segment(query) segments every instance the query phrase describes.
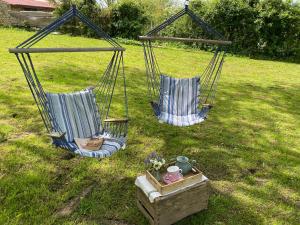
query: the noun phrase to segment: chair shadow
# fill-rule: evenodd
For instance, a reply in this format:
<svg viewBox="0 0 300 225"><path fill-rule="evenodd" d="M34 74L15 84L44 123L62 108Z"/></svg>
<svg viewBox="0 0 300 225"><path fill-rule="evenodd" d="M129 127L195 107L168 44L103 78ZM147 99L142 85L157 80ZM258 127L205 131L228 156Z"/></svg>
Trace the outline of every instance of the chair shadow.
<svg viewBox="0 0 300 225"><path fill-rule="evenodd" d="M286 141L282 138L285 134L274 126L278 121L283 120L282 114L298 122L300 118L298 102L300 98L299 86L284 87L279 85L263 87L248 83L242 83L238 85L227 83L222 83L216 107L212 110L208 119L202 124L189 127L175 127L165 124L160 124L153 115L146 93L145 79L133 79L134 75L144 77L144 71L139 68L126 68L128 83L128 94L129 114L131 119L129 134L128 148L117 156L113 156L115 161L124 161L133 166L141 163L147 153L154 149L168 159L172 158L177 155L185 155L192 159L197 160L199 167L212 181L213 188L215 182L221 181L250 183L248 178L258 173L264 177L271 178L280 184L291 189L299 186L299 178L295 177L293 182L284 182L290 178L276 167L288 161L290 165L300 165L300 154L289 147L294 145L293 140ZM141 165L136 167L111 165L119 176L111 177L111 170L101 170L101 174L88 164L95 164L95 159L83 159L79 157L71 158L72 165L59 162L65 150L59 150L54 153L49 153L49 148L44 145L49 140L45 135L38 139L43 141L41 145L19 140L11 143L16 147L24 149L44 162L62 166L62 171L52 172L50 180L47 184L51 193L62 193L72 185L72 175L77 168L86 168L99 174L94 176L94 173L86 174L75 187L80 189L80 185L89 183L91 180L100 184L82 202L69 221L89 215L88 218L100 222L104 219L117 219L121 218L131 224L148 224L135 205L135 197L134 176L129 174L143 172ZM243 224L263 224L263 216L248 209L248 205L231 195L223 193L215 187L213 196L209 202L209 209L185 219L177 224L217 224L227 220L229 225L241 220ZM13 109L15 103L22 101L24 105L31 104L31 101L20 96L16 99L8 95L2 98L8 100L4 103L11 109L11 114L16 111L22 110L21 117L25 117L33 111L22 106ZM86 70L77 71L80 75L65 80L63 85L80 87L88 84L85 75L91 72L87 67ZM48 68L44 72L50 74L67 72L65 68ZM261 195L262 198L272 202L271 195ZM270 139L267 134L268 130L275 133L275 137ZM34 131L41 133L43 129L39 125ZM268 154L275 155L275 149L277 158L265 156ZM253 108L253 103L263 107ZM117 105L122 104L120 100L116 100ZM250 169L254 169L258 172L252 173ZM255 141L259 135L260 142ZM106 212L109 208L113 212ZM61 82L53 82L57 85ZM291 202L285 203L290 206ZM70 184L65 187L66 182ZM256 190L251 193L256 194ZM234 211L239 211L238 215Z"/></svg>

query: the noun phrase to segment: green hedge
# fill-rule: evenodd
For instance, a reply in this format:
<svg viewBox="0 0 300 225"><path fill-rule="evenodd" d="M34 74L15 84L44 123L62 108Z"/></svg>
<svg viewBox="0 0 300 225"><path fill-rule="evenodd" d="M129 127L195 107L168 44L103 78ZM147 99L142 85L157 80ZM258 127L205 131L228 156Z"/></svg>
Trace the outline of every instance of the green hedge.
<svg viewBox="0 0 300 225"><path fill-rule="evenodd" d="M222 33L225 37L234 42L229 51L235 53L249 55L265 55L271 57L292 57L300 59L300 9L299 5L293 4L288 0L210 0L193 0L190 7L202 18ZM59 15L68 10L71 4L77 4L78 8L91 18L96 23L112 36L132 39L136 39L139 35L144 33L155 23L160 14L162 19L167 17L176 12L179 8L167 6L166 0L164 3L165 8L163 12L157 6L152 8L160 13L153 12L154 16L150 16L152 12L145 12L145 9L150 9L149 4L158 4L159 1L154 1L150 3L146 0L140 0L135 2L128 0L124 0L105 9L101 9L95 0L65 0L60 6L57 11ZM194 37L205 36L204 32L193 24L192 21L185 17L164 31L163 35ZM63 31L77 35L81 35L94 36L95 35L78 22L74 22L67 25Z"/></svg>
<svg viewBox="0 0 300 225"><path fill-rule="evenodd" d="M299 59L300 55L300 9L299 5L293 4L289 1L277 0L230 0L204 1L194 0L191 7L207 22L224 34L225 37L233 42L230 52L242 54L253 55L261 54L272 57L293 57ZM203 33L194 29L194 37ZM189 23L186 29L190 29Z"/></svg>
<svg viewBox="0 0 300 225"><path fill-rule="evenodd" d="M101 9L95 0L84 0L80 1L72 0L64 0L56 10L56 14L60 16L66 12L74 3L80 11L84 14L88 16L92 21L100 26L103 30L111 35L111 36L132 39L137 39L138 35L140 35L146 26L149 21L145 15L141 7L133 2L123 2L119 4L115 4L108 8ZM65 33L69 33L73 35L83 35L91 37L95 37L97 35L83 24L77 20L69 21L65 26L62 27L61 32Z"/></svg>

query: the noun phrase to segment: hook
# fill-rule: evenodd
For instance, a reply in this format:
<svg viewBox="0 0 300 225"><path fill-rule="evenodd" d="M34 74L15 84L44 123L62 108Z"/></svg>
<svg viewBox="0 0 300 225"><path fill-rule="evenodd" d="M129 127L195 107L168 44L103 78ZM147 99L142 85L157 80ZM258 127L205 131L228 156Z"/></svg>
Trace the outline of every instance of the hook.
<svg viewBox="0 0 300 225"><path fill-rule="evenodd" d="M185 0L185 4L184 2L185 6L185 10L187 10L189 6L189 0Z"/></svg>

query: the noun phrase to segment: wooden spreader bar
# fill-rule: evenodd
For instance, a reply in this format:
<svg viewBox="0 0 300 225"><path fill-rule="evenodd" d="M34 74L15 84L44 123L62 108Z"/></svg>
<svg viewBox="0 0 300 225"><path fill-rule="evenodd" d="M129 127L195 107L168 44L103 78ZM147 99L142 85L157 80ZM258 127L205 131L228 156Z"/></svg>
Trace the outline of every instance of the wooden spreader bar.
<svg viewBox="0 0 300 225"><path fill-rule="evenodd" d="M211 44L226 45L231 45L232 43L231 41L215 40L205 39L187 38L170 37L152 36L139 36L139 39L143 41L144 40L150 40L171 41L189 42L195 42Z"/></svg>
<svg viewBox="0 0 300 225"><path fill-rule="evenodd" d="M127 118L111 118L107 119L104 119L104 122L117 123L129 122L128 121L130 120Z"/></svg>
<svg viewBox="0 0 300 225"><path fill-rule="evenodd" d="M103 47L101 48L10 48L9 51L11 53L50 53L69 52L89 52L108 51L125 51L125 48L119 47Z"/></svg>

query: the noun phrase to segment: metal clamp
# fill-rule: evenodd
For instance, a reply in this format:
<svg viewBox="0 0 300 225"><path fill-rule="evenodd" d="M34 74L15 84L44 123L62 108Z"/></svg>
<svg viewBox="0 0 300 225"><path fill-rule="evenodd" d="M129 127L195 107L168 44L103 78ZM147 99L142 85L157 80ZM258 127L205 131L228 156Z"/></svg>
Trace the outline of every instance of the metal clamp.
<svg viewBox="0 0 300 225"><path fill-rule="evenodd" d="M190 4L189 0L185 0L185 4L184 2L185 6L186 11L187 10L189 6L189 2Z"/></svg>

